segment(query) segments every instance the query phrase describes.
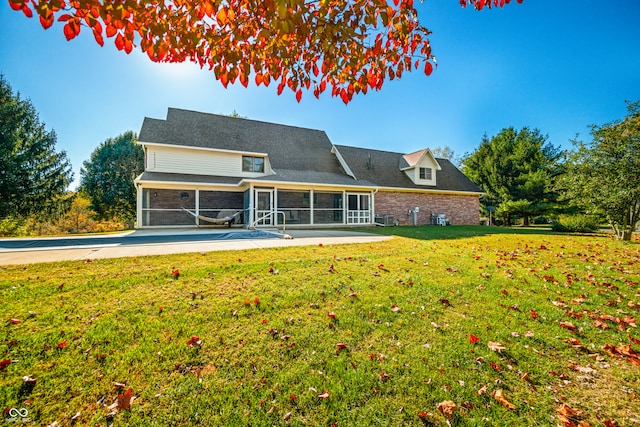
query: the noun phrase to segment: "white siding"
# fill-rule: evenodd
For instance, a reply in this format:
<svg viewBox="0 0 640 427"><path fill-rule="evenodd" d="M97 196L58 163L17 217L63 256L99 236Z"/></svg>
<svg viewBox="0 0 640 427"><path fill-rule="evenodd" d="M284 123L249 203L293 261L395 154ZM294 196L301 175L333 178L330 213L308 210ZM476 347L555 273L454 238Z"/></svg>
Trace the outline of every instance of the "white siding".
<svg viewBox="0 0 640 427"><path fill-rule="evenodd" d="M265 174L242 172L242 153L235 153L199 150L192 150L179 148L151 146L147 146L147 171L157 172L202 175L220 176L243 177L250 178L273 174L272 173L268 159L265 163Z"/></svg>
<svg viewBox="0 0 640 427"><path fill-rule="evenodd" d="M415 184L419 185L436 186L436 181L437 169L439 169L439 165L433 160L431 156L425 155L415 167L415 168L404 171ZM431 168L431 180L426 180L420 179L420 168Z"/></svg>

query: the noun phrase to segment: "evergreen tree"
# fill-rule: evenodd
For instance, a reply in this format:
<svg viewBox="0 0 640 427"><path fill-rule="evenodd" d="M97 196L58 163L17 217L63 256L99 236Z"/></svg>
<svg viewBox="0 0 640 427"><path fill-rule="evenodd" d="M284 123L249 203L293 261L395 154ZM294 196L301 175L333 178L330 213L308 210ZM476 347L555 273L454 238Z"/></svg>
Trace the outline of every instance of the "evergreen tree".
<svg viewBox="0 0 640 427"><path fill-rule="evenodd" d="M70 163L64 151L56 152L55 147L57 139L55 132L46 130L44 124L40 123L38 115L30 101L22 99L19 94L14 94L12 88L2 75L0 75L0 219L10 216L44 215L46 219L64 213L59 211L65 208L66 190L73 176Z"/></svg>
<svg viewBox="0 0 640 427"><path fill-rule="evenodd" d="M554 206L558 196L553 189L554 180L561 170L562 151L547 142L546 138L537 129L531 130L526 127L518 131L509 126L490 139L485 134L478 149L463 160L463 172L484 190L485 196L482 203L486 206L493 206L497 208L497 212L509 225L515 215L524 218L524 222L527 226L531 217L548 213Z"/></svg>

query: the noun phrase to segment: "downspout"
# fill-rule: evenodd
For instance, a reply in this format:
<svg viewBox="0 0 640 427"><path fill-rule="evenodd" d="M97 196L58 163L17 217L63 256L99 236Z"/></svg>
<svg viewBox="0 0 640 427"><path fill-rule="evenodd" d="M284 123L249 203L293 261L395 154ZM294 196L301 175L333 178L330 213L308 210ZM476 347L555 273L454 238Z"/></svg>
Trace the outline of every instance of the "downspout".
<svg viewBox="0 0 640 427"><path fill-rule="evenodd" d="M370 222L372 224L374 224L375 220L375 196L378 192L379 191L379 187L377 185L372 195L371 205Z"/></svg>

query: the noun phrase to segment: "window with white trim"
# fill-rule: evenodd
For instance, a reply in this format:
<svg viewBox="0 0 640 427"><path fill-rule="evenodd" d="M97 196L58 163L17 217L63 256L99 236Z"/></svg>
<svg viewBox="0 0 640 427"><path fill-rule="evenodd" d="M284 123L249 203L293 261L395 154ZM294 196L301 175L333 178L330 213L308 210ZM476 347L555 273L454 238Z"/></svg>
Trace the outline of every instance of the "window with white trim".
<svg viewBox="0 0 640 427"><path fill-rule="evenodd" d="M419 178L422 180L432 180L432 168L419 168Z"/></svg>
<svg viewBox="0 0 640 427"><path fill-rule="evenodd" d="M265 161L264 157L244 156L242 158L242 172L251 172L264 173L264 165Z"/></svg>

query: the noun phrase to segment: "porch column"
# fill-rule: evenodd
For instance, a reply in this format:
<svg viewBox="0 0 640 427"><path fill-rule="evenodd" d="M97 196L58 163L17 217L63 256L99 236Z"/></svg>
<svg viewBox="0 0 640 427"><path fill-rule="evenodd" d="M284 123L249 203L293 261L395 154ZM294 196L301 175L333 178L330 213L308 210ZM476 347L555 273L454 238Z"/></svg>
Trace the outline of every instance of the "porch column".
<svg viewBox="0 0 640 427"><path fill-rule="evenodd" d="M195 190L195 212L196 214L195 223L198 228L200 226L199 213L199 190L197 187Z"/></svg>

